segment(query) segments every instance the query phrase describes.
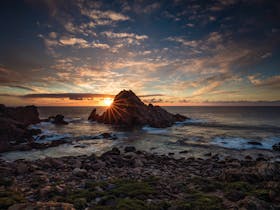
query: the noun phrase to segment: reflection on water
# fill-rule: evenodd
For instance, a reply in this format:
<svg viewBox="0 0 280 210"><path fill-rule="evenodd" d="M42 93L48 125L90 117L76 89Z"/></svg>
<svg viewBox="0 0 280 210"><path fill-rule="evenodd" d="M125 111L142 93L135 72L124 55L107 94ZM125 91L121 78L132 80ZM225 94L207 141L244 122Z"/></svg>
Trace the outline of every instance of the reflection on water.
<svg viewBox="0 0 280 210"><path fill-rule="evenodd" d="M39 110L41 119L60 113L64 115L69 124L57 126L50 123L41 123L32 127L42 129L43 133L36 137L38 142L43 142L61 139L69 140L70 143L43 150L36 150L21 152L13 152L2 154L2 158L12 160L20 158L26 158L30 159L43 158L47 156L56 157L62 156L92 154L93 153L100 154L114 146L123 147L127 145L132 145L139 149L161 154L167 154L174 151L175 156L191 156L202 157L210 151L226 155L229 154L240 154L243 149L254 153L254 149L264 149L261 153L270 152L273 144L280 142L280 107L165 107L170 112L183 114L192 118L182 123L178 123L171 127L164 129L152 128L148 126L128 131L121 130L117 129L112 126L87 121L87 118L93 107L41 107ZM112 140L100 138L101 133L112 133L117 136L117 140ZM105 107L97 107L97 112L102 112ZM179 151L185 151L182 155Z"/></svg>

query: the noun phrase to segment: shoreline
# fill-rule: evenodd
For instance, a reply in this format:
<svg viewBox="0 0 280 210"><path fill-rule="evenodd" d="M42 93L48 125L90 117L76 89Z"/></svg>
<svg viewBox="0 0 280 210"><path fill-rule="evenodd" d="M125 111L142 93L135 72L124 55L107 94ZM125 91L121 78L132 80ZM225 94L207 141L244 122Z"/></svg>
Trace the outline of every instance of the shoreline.
<svg viewBox="0 0 280 210"><path fill-rule="evenodd" d="M222 161L218 155L212 155L205 159L197 158L184 158L176 159L170 156L153 154L141 151L136 151L135 147L128 146L121 152L117 147L99 156L94 155L84 156L39 159L34 161L18 160L11 162L0 160L1 178L1 204L4 209L16 203L26 203L10 209L18 209L24 205L31 206L65 205L69 205L76 209L184 209L230 209L254 206L258 209L275 209L280 207L279 193L280 189L280 163L262 159L256 160L239 160L232 157Z"/></svg>
<svg viewBox="0 0 280 210"><path fill-rule="evenodd" d="M75 154L71 154L67 153L63 154L58 151L65 149L69 147L78 148L80 140L75 143L71 141L58 140L58 144L55 140L49 143L38 143L38 148L31 148L27 150L14 150L0 153L0 160L11 162L16 161L22 159L29 161L43 160L43 159L51 157L55 158L76 157L86 155L84 156L89 156L93 154L97 155L101 155L114 147L118 147L119 149L123 149L127 146L134 146L142 151L152 154L157 155L164 155L172 157L176 159L185 158L199 158L206 159L214 155L219 155L220 159L234 158L240 160L244 160L248 159L252 160L263 159L263 158L272 162L276 161L280 161L280 155L279 151L258 148L246 149L239 149L222 147L217 145L213 145L185 143L182 145L182 149L163 149L162 151L160 147L152 147L145 149L139 148L133 144L132 145L130 140L123 140L123 142L118 142L109 146L103 148L99 148L101 151L93 151L89 152L87 147L92 147L88 146L80 148L82 149L86 148L85 150L79 153ZM93 147L97 143L103 143L96 139L97 142L93 144ZM117 141L113 140L103 139L109 141ZM51 149L54 152L50 152Z"/></svg>

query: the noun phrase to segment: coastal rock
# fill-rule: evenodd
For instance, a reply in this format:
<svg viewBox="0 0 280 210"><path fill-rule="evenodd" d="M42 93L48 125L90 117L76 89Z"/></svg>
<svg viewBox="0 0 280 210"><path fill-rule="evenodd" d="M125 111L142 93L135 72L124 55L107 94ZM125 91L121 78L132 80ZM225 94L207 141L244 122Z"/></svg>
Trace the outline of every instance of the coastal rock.
<svg viewBox="0 0 280 210"><path fill-rule="evenodd" d="M272 146L273 150L278 151L280 151L280 143L277 143Z"/></svg>
<svg viewBox="0 0 280 210"><path fill-rule="evenodd" d="M128 127L148 125L154 127L159 127L161 128L170 126L178 121L183 121L189 118L178 114L172 114L168 112L162 108L158 106L153 106L152 104L146 105L130 90L128 91L124 90L115 96L114 100L111 106L107 108L107 110L101 115L96 114L96 109L93 110L88 118L89 120L107 124L111 124Z"/></svg>
<svg viewBox="0 0 280 210"><path fill-rule="evenodd" d="M33 106L17 107L6 107L3 105L1 105L0 110L0 116L6 118L12 119L20 123L21 123L26 127L29 125L39 123L40 121L39 117L39 113L37 107Z"/></svg>
<svg viewBox="0 0 280 210"><path fill-rule="evenodd" d="M260 146L262 146L262 143L254 141L249 141L248 144Z"/></svg>
<svg viewBox="0 0 280 210"><path fill-rule="evenodd" d="M33 140L32 136L22 123L18 122L14 120L13 119L0 117L0 152L8 151L9 150L15 145L26 142L29 142Z"/></svg>
<svg viewBox="0 0 280 210"><path fill-rule="evenodd" d="M124 149L124 150L126 153L129 152L135 152L136 150L137 149L133 146L126 146Z"/></svg>
<svg viewBox="0 0 280 210"><path fill-rule="evenodd" d="M21 143L28 143L33 142L33 135L40 132L39 130L27 129L27 126L40 122L39 115L37 108L34 106L18 107L14 108L3 106L5 105L0 105L0 152L8 151L13 149L17 145Z"/></svg>
<svg viewBox="0 0 280 210"><path fill-rule="evenodd" d="M87 175L87 170L86 169L76 168L73 170L73 174L76 176L83 177Z"/></svg>
<svg viewBox="0 0 280 210"><path fill-rule="evenodd" d="M53 116L49 117L49 121L54 124L59 125L65 125L69 123L64 120L64 116L60 114L55 115L57 116Z"/></svg>

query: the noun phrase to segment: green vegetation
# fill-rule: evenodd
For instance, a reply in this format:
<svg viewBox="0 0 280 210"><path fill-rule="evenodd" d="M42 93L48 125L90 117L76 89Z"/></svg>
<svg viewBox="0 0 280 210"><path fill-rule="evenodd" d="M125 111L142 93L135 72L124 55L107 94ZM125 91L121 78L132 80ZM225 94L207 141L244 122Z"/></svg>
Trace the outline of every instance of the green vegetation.
<svg viewBox="0 0 280 210"><path fill-rule="evenodd" d="M184 205L185 207L185 209L202 210L202 209L206 210L210 210L223 209L222 199L216 196L213 196L201 193L196 193L187 197Z"/></svg>

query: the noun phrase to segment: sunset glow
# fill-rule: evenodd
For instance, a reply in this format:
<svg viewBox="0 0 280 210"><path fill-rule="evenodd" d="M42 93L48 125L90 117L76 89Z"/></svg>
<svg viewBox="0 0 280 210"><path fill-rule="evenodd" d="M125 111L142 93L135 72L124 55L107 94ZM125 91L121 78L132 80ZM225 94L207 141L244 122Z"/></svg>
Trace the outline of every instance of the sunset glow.
<svg viewBox="0 0 280 210"><path fill-rule="evenodd" d="M262 0L254 1L221 0L201 1L196 0L190 1L175 0L171 1L58 1L1 1L1 14L0 85L0 102L13 106L32 104L39 106L104 106L103 98L112 97L123 89L131 89L146 103L174 106L207 105L280 105L280 75L280 54L279 2Z"/></svg>
<svg viewBox="0 0 280 210"><path fill-rule="evenodd" d="M110 106L112 104L113 100L112 98L104 98L103 102L105 106Z"/></svg>

